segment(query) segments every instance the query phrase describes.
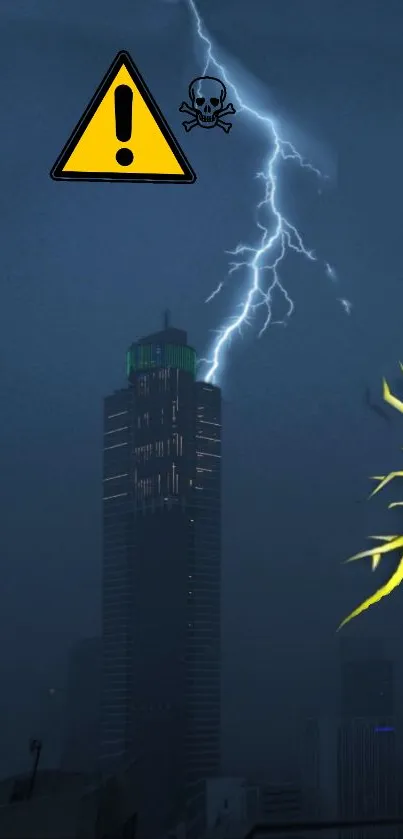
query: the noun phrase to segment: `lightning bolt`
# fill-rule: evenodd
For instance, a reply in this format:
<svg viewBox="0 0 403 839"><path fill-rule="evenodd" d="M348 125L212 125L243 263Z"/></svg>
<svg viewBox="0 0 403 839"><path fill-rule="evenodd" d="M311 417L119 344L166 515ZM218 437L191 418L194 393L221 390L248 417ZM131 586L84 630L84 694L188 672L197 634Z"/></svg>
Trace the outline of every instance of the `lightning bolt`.
<svg viewBox="0 0 403 839"><path fill-rule="evenodd" d="M249 325L256 311L262 306L265 310L264 323L258 334L262 335L271 324L280 323L285 325L294 310L294 303L279 277L279 269L291 251L312 262L318 262L314 252L307 248L299 231L281 212L278 199L279 163L293 161L319 178L323 177L320 171L304 159L291 142L282 138L272 117L249 106L229 77L226 68L215 58L212 42L208 35L194 0L186 0L194 20L196 35L205 48L204 76L213 66L233 95L237 108L237 113L242 112L258 123L267 134L270 151L263 169L255 175L263 183L263 194L256 207L258 220L257 225L260 235L258 243L254 246L239 244L234 251L228 251L236 258L229 266L228 277L244 267L248 278L247 292L238 315L232 317L227 325L219 330L213 347L211 359L200 359L208 367L203 379L208 382L215 382L226 349L234 336L244 324ZM272 307L274 293L280 293L286 304L286 315L282 321L273 321ZM337 281L335 269L328 263L324 263L324 271L331 280ZM221 281L205 302L211 302L221 291L226 281ZM347 314L351 313L351 303L343 298L339 301ZM265 285L263 280L264 272L269 272L269 281ZM261 217L264 212L268 215L268 222L261 221Z"/></svg>

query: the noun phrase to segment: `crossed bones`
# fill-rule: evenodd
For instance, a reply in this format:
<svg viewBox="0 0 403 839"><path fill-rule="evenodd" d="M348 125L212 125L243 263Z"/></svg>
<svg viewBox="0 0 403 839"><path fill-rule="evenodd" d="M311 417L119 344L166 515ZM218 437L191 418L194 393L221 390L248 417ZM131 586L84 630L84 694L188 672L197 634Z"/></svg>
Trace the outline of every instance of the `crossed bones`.
<svg viewBox="0 0 403 839"><path fill-rule="evenodd" d="M227 134L232 127L232 123L223 121L221 117L230 114L235 114L236 112L234 107L231 102L224 108L218 111L216 115L216 120L215 124L222 128ZM197 110L185 102L183 102L178 111L186 113L194 117L193 119L182 123L187 132L197 125L201 125L197 117Z"/></svg>

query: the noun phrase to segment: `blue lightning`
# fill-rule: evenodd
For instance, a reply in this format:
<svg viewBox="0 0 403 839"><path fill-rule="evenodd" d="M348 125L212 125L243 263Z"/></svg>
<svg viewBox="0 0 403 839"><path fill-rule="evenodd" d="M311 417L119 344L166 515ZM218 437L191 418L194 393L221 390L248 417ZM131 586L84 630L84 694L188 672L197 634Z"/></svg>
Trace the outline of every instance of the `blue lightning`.
<svg viewBox="0 0 403 839"><path fill-rule="evenodd" d="M258 243L255 247L239 244L234 251L227 252L237 258L229 266L228 277L242 268L246 269L249 278L247 294L240 307L240 314L231 318L228 325L219 330L213 349L211 359L201 359L208 367L203 377L206 382L215 382L224 353L235 333L240 331L243 325L250 325L251 319L258 308L264 307L266 312L264 323L258 334L262 335L271 324L280 323L284 326L294 311L294 303L280 279L278 270L290 251L295 252L312 262L318 262L315 254L305 246L302 236L294 225L289 222L281 212L278 202L278 164L282 161L295 161L302 168L308 170L319 178L323 177L321 172L301 156L292 143L280 137L274 118L249 106L243 99L237 88L229 78L227 70L214 56L212 42L208 36L194 0L186 0L193 16L197 36L205 48L205 63L202 75L206 75L211 67L215 68L219 76L232 91L238 112L245 112L268 131L271 151L263 170L255 175L264 183L263 195L256 208L258 212L268 210L269 220L266 224L258 220L257 225L261 235ZM285 320L273 321L272 308L273 295L276 291L281 294L287 306ZM333 281L337 280L335 269L328 263L324 263L325 273ZM220 293L225 284L223 279L205 302L210 302ZM345 299L339 300L348 315L351 311L351 303ZM263 272L269 272L269 284L263 287Z"/></svg>

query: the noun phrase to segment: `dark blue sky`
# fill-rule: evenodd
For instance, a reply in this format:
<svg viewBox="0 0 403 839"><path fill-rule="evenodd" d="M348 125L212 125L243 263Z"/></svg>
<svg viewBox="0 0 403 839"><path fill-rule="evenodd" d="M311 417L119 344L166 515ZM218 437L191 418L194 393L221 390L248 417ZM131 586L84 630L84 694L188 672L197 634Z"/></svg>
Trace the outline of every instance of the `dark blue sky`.
<svg viewBox="0 0 403 839"><path fill-rule="evenodd" d="M191 79L203 69L186 4L139 0L90 0L57 5L51 0L3 0L0 12L2 119L0 166L2 176L0 242L1 266L0 350L2 385L0 635L4 640L0 657L1 711L12 719L4 728L1 771L18 768L25 759L26 741L43 709L46 687L64 684L69 646L75 639L98 633L100 600L101 419L103 395L124 384L124 352L132 340L159 327L163 309L169 305L175 325L188 329L190 342L204 355L216 330L241 296L242 284L207 306L203 301L226 273L228 248L257 241L253 210L260 185L252 178L268 151L262 135L240 114L231 133L195 130L185 136L178 109ZM276 767L289 775L294 759L289 720L315 704L325 710L337 678L335 629L340 619L375 587L367 565L345 568L340 561L364 547L367 533L393 531L400 526L381 498L367 504L368 476L399 467L403 418L385 422L363 404L367 385L378 396L383 373L394 381L402 355L403 260L401 253L401 193L403 181L403 13L400 0L248 0L201 0L200 9L219 55L232 67L244 94L281 114L292 140L301 142L303 152L333 175L319 195L318 181L284 165L279 186L282 206L320 258L336 266L340 285L334 286L320 267L290 259L283 276L295 300L295 313L287 328L275 327L258 341L252 328L233 341L222 381L224 396L224 527L223 592L224 764L232 771ZM199 176L195 186L53 183L47 174L117 51L130 51ZM400 636L401 592L351 626L351 634ZM337 297L352 300L352 314L346 317Z"/></svg>

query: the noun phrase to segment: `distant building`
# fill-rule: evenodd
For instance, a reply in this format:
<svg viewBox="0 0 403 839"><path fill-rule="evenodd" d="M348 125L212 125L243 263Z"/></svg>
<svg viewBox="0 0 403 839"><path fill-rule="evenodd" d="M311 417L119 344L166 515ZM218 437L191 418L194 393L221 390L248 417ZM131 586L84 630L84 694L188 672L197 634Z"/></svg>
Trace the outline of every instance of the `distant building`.
<svg viewBox="0 0 403 839"><path fill-rule="evenodd" d="M100 729L101 671L101 657L102 647L100 638L90 638L77 642L74 646L71 653L66 691L65 718L65 734L61 765L64 771L94 773L99 767Z"/></svg>
<svg viewBox="0 0 403 839"><path fill-rule="evenodd" d="M144 778L151 778L149 808L155 833L186 810L188 838L202 832L205 807L203 780L220 772L220 678L221 480L221 392L216 386L195 381L196 353L187 343L187 334L166 324L163 331L146 337L131 346L127 355L128 386L106 398L104 415L103 630L102 763L107 766L137 757L144 767Z"/></svg>
<svg viewBox="0 0 403 839"><path fill-rule="evenodd" d="M348 641L341 646L340 713L335 718L309 720L306 725L302 758L302 775L304 786L304 809L309 818L349 820L355 821L398 817L398 787L397 740L394 698L394 664L384 656L378 643L369 641L362 645ZM372 839L374 833L369 829L355 829L347 834L345 830L341 835L345 839ZM382 839L390 839L397 834L393 827Z"/></svg>
<svg viewBox="0 0 403 839"><path fill-rule="evenodd" d="M341 819L372 819L397 817L397 789L396 734L392 719L379 720L362 717L340 722L338 740L339 782L338 786L339 800L339 814Z"/></svg>
<svg viewBox="0 0 403 839"><path fill-rule="evenodd" d="M338 789L340 818L362 819L383 818L397 816L397 742L395 708L395 683L393 662L384 655L381 643L376 640L352 642L349 638L341 647L341 719L339 724L338 739L339 782ZM368 834L354 831L354 839Z"/></svg>

